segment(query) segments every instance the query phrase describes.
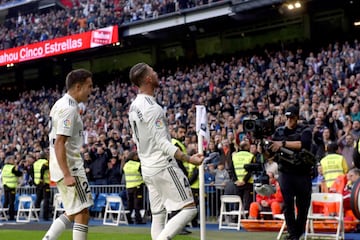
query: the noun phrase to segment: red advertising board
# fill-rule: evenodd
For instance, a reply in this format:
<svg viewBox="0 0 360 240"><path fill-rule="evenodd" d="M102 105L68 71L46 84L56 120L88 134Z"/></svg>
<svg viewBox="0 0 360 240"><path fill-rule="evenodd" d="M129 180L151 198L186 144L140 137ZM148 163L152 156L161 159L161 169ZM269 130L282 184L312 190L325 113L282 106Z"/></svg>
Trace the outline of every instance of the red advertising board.
<svg viewBox="0 0 360 240"><path fill-rule="evenodd" d="M83 33L41 42L23 46L15 48L7 49L0 52L0 67L8 64L13 64L26 61L68 53L106 45L118 42L118 26L111 26L109 27L103 28Z"/></svg>

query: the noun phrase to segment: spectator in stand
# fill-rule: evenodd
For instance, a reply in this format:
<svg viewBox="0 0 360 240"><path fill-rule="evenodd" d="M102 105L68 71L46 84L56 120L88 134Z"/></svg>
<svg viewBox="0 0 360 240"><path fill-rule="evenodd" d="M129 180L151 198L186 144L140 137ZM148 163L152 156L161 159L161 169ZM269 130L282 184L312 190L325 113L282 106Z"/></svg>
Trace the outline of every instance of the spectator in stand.
<svg viewBox="0 0 360 240"><path fill-rule="evenodd" d="M220 210L220 198L224 193L224 191L225 187L230 180L229 174L227 170L225 170L225 167L224 162L219 162L216 169L209 169L215 176L215 180L216 196L217 197L216 202L216 208L218 213Z"/></svg>
<svg viewBox="0 0 360 240"><path fill-rule="evenodd" d="M345 132L345 133L338 141L338 145L339 145L341 150L341 154L346 160L347 164L349 168L350 169L354 167L353 161L354 143L355 143L354 138L351 134Z"/></svg>
<svg viewBox="0 0 360 240"><path fill-rule="evenodd" d="M330 143L332 142L330 138L330 130L326 127L325 126L322 131L322 135L321 139L319 135L320 133L318 129L320 129L319 128L315 126L313 131L314 141L315 144L312 144L313 151L315 154L315 156L318 160L319 161L327 154L328 150L326 146Z"/></svg>
<svg viewBox="0 0 360 240"><path fill-rule="evenodd" d="M360 121L358 120L353 120L352 128L351 133L353 135L355 139L359 139L360 137Z"/></svg>
<svg viewBox="0 0 360 240"><path fill-rule="evenodd" d="M211 164L207 164L207 166L205 170L204 178L205 190L205 195L207 204L208 214L211 217L216 217L217 215L216 197L215 178L214 169L215 171L214 164L209 163Z"/></svg>
<svg viewBox="0 0 360 240"><path fill-rule="evenodd" d="M96 145L96 149L97 149L93 163L91 165L91 171L93 175L94 180L94 184L99 185L106 185L107 183L107 179L106 172L108 168L108 163L110 159L109 156L107 149L104 143L98 142Z"/></svg>
<svg viewBox="0 0 360 240"><path fill-rule="evenodd" d="M112 156L110 159L109 163L108 161L108 168L106 172L107 180L107 184L113 185L117 185L121 184L122 174L121 165L117 157L118 156Z"/></svg>
<svg viewBox="0 0 360 240"><path fill-rule="evenodd" d="M93 172L92 174L92 169L91 164L92 166L93 161L89 153L87 151L82 154L84 162L84 167L89 184L90 185L95 185L94 181Z"/></svg>
<svg viewBox="0 0 360 240"><path fill-rule="evenodd" d="M326 186L324 177L322 167L320 163L318 163L317 166L317 176L312 180L313 192L326 192Z"/></svg>
<svg viewBox="0 0 360 240"><path fill-rule="evenodd" d="M232 152L230 147L229 140L227 139L223 139L220 144L221 148L219 149L220 153L220 161L224 163L225 163L225 168L228 172L229 171L230 178L234 178L235 177L235 173L230 170L234 167L233 166L232 156L233 152Z"/></svg>

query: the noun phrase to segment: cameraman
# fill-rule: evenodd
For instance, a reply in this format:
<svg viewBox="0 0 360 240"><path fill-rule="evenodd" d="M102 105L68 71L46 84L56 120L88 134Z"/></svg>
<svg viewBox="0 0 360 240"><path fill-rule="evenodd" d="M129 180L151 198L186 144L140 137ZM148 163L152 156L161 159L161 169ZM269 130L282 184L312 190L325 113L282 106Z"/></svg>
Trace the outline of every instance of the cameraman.
<svg viewBox="0 0 360 240"><path fill-rule="evenodd" d="M305 150L310 151L312 138L312 133L310 128L306 126L298 124L297 122L299 118L299 109L295 106L291 106L286 110L285 115L287 118L285 125L277 128L272 138L273 142L270 148L275 153L279 166L279 180L280 187L284 200L284 214L289 236L287 239L292 240L298 240L305 231L308 210L310 205L312 188L311 179L312 165L308 163L301 153ZM294 199L296 197L297 217L295 217ZM284 153L286 149L294 152L289 155L285 154Z"/></svg>

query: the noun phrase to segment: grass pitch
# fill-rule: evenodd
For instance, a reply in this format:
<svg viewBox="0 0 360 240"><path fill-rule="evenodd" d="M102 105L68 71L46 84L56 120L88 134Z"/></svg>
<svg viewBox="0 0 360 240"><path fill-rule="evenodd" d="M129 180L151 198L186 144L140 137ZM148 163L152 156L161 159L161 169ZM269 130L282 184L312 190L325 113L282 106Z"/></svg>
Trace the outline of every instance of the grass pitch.
<svg viewBox="0 0 360 240"><path fill-rule="evenodd" d="M150 233L150 228L142 227L127 227L121 226L117 227L105 226L90 226L88 236L88 240L151 240ZM217 230L208 230L206 233L206 240L217 240L221 239L232 240L252 240L256 239L267 240L272 240L276 239L276 232L240 232L229 230L215 231ZM37 230L5 229L0 229L0 240L41 240L47 230ZM199 230L191 229L192 234L184 236L179 235L174 238L174 240L200 240L200 234ZM72 239L72 233L70 228L64 232L58 240L67 240Z"/></svg>

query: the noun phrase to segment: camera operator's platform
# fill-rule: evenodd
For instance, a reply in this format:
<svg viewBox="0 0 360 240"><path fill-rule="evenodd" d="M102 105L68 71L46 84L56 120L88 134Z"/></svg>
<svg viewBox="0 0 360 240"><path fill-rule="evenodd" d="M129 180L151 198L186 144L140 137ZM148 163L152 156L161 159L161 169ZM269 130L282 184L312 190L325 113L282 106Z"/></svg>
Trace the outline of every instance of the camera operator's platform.
<svg viewBox="0 0 360 240"><path fill-rule="evenodd" d="M241 222L242 227L247 231L251 232L264 231L268 231L270 232L275 231L275 232L279 231L282 226L283 222L283 220L261 220L249 219L245 219ZM314 224L314 228L316 232L336 232L336 225L335 221L315 221ZM352 233L356 231L358 231L358 226L360 226L360 222L358 221L346 221L345 219L344 224L345 232L348 233ZM358 236L360 240L360 233Z"/></svg>

